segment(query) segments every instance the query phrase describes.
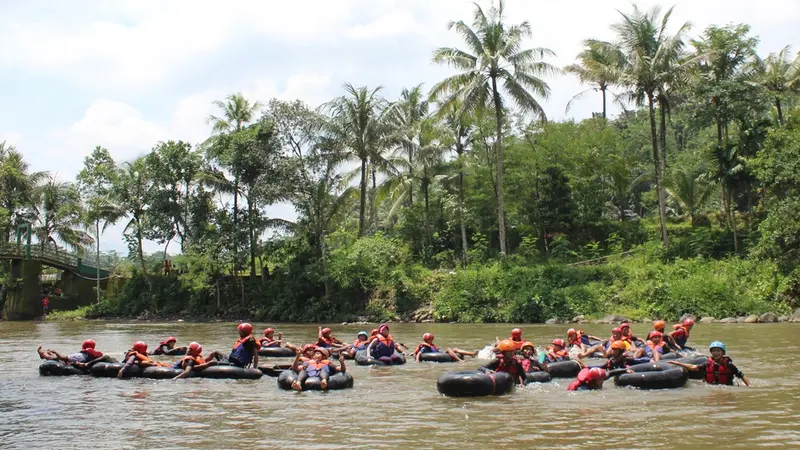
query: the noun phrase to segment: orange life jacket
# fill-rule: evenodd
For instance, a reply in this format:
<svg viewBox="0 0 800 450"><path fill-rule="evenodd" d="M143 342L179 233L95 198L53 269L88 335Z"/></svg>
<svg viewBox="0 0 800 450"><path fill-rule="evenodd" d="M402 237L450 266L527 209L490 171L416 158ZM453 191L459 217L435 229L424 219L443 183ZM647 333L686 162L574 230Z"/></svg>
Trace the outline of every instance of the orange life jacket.
<svg viewBox="0 0 800 450"><path fill-rule="evenodd" d="M326 366L331 364L332 363L328 360L324 360L317 362L317 361L312 359L312 360L307 361L305 364L307 369L310 369L315 371L319 371Z"/></svg>

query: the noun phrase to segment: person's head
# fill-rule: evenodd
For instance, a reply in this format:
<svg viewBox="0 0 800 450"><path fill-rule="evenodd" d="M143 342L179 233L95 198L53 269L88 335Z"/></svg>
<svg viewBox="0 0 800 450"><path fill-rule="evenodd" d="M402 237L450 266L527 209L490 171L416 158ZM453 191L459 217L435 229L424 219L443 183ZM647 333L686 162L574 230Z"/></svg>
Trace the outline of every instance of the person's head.
<svg viewBox="0 0 800 450"><path fill-rule="evenodd" d="M577 331L575 329L571 328L567 330L567 333L568 339L573 340L577 339L578 335Z"/></svg>
<svg viewBox="0 0 800 450"><path fill-rule="evenodd" d="M386 324L384 323L380 325L378 329L378 333L386 337L389 335L389 326Z"/></svg>
<svg viewBox="0 0 800 450"><path fill-rule="evenodd" d="M616 327L611 330L612 336L616 341L622 337L622 331L620 327Z"/></svg>
<svg viewBox="0 0 800 450"><path fill-rule="evenodd" d="M87 339L83 341L82 346L82 350L95 349L96 345L96 342L92 339Z"/></svg>
<svg viewBox="0 0 800 450"><path fill-rule="evenodd" d="M720 341L715 341L710 344L709 349L713 359L717 360L723 357L726 353L726 347L724 343Z"/></svg>
<svg viewBox="0 0 800 450"><path fill-rule="evenodd" d="M626 350L626 346L624 342L620 341L615 341L617 342L612 343L610 349L612 357L617 358L623 355Z"/></svg>
<svg viewBox="0 0 800 450"><path fill-rule="evenodd" d="M515 341L521 341L522 339L522 333L521 329L517 328L513 328L511 332L511 339Z"/></svg>
<svg viewBox="0 0 800 450"><path fill-rule="evenodd" d="M241 323L237 326L240 337L242 338L246 337L252 334L252 325L248 323Z"/></svg>
<svg viewBox="0 0 800 450"><path fill-rule="evenodd" d="M266 328L264 331L264 336L271 339L273 338L275 331L273 328Z"/></svg>
<svg viewBox="0 0 800 450"><path fill-rule="evenodd" d="M666 322L663 320L658 320L653 323L653 326L654 330L658 331L663 333L666 327Z"/></svg>
<svg viewBox="0 0 800 450"><path fill-rule="evenodd" d="M432 343L434 339L434 335L431 333L424 333L422 338L424 342L430 344Z"/></svg>
<svg viewBox="0 0 800 450"><path fill-rule="evenodd" d="M147 348L148 348L146 343L142 341L135 341L133 345L133 350L139 353L146 354L147 352Z"/></svg>
<svg viewBox="0 0 800 450"><path fill-rule="evenodd" d="M631 331L630 326L627 322L623 322L619 327L623 336L627 336L631 334Z"/></svg>
<svg viewBox="0 0 800 450"><path fill-rule="evenodd" d="M357 340L362 341L366 341L368 338L368 334L364 329L357 334Z"/></svg>
<svg viewBox="0 0 800 450"><path fill-rule="evenodd" d="M170 349L174 348L175 345L177 341L176 337L172 336L169 336L171 337L167 337L163 342L162 345L166 345Z"/></svg>
<svg viewBox="0 0 800 450"><path fill-rule="evenodd" d="M524 356L529 357L535 354L535 347L533 343L529 341L525 341L527 342L524 342L521 348L522 352Z"/></svg>
<svg viewBox="0 0 800 450"><path fill-rule="evenodd" d="M694 325L694 320L690 319L686 319L682 322L683 328L684 326L687 330L691 330Z"/></svg>
<svg viewBox="0 0 800 450"><path fill-rule="evenodd" d="M327 337L329 337L332 331L330 328L323 328L321 331L322 336Z"/></svg>
<svg viewBox="0 0 800 450"><path fill-rule="evenodd" d="M606 378L606 372L601 368L592 368L587 375L587 383L592 387L596 389L601 389Z"/></svg>
<svg viewBox="0 0 800 450"><path fill-rule="evenodd" d="M513 358L516 347L515 343L511 340L502 340L498 345L498 349L504 358Z"/></svg>
<svg viewBox="0 0 800 450"><path fill-rule="evenodd" d="M313 355L313 359L318 362L328 357L329 354L327 350L319 347L314 349Z"/></svg>
<svg viewBox="0 0 800 450"><path fill-rule="evenodd" d="M555 351L560 351L564 349L566 345L565 341L562 339L554 339L552 342L553 347Z"/></svg>
<svg viewBox="0 0 800 450"><path fill-rule="evenodd" d="M378 333L378 329L372 329L370 333L370 337L373 337L377 335Z"/></svg>
<svg viewBox="0 0 800 450"><path fill-rule="evenodd" d="M201 345L197 342L191 342L188 348L188 354L192 356L199 356L202 352L203 349Z"/></svg>
<svg viewBox="0 0 800 450"><path fill-rule="evenodd" d="M301 348L301 352L304 356L309 358L313 357L313 353L316 348L316 346L312 344L306 344Z"/></svg>
<svg viewBox="0 0 800 450"><path fill-rule="evenodd" d="M662 341L663 337L663 333L654 330L650 332L648 336L648 340L652 341L653 343L657 345L658 344Z"/></svg>

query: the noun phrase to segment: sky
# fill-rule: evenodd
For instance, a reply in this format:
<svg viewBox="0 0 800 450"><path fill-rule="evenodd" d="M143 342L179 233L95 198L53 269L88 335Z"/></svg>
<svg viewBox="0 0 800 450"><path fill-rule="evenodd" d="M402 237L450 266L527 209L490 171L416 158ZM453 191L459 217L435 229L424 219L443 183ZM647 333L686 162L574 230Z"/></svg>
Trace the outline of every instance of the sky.
<svg viewBox="0 0 800 450"><path fill-rule="evenodd" d="M173 139L199 144L209 135L208 115L214 112L213 101L239 91L251 100L300 99L315 106L342 94L343 83L383 88L384 97L394 100L403 88L423 83L426 88L454 72L430 63L433 49L444 46L461 46L458 35L446 27L450 20L472 21L473 2L461 0L331 0L278 2L265 0L240 0L224 3L212 1L76 0L65 2L30 0L0 3L0 26L4 39L0 51L0 140L18 147L34 170L48 170L62 180L72 180L83 164L83 160L97 144L108 148L118 162L131 160L148 152L158 141ZM631 1L562 0L558 1L506 0L508 23L529 22L534 33L527 47L546 47L557 55L547 61L560 67L573 63L585 38L614 39L609 25L618 20L620 11L631 11ZM763 56L789 45L800 50L800 37L797 32L800 2L789 0L676 0L668 2L635 1L640 8L676 6L671 21L675 27L689 20L693 25L690 36L697 37L709 24L748 23L760 40L759 51ZM541 102L549 119L584 118L601 109L599 94L587 93L565 114L566 103L585 88L569 75L546 78L552 94ZM125 251L120 225L108 228L103 237L103 249ZM289 204L269 208L269 216L292 219L296 216ZM152 253L160 248L155 243L147 243L145 250Z"/></svg>

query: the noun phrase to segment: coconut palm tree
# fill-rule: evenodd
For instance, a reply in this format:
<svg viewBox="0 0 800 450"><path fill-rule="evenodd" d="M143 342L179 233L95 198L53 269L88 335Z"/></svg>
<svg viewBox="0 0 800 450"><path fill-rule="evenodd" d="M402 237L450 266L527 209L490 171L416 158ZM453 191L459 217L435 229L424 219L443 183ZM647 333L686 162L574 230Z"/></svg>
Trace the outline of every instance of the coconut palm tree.
<svg viewBox="0 0 800 450"><path fill-rule="evenodd" d="M459 115L460 104L456 103L446 109L438 108L438 115L442 117L444 140L456 152L456 163L458 167L459 211L459 222L462 241L462 263L465 267L468 263L468 244L464 217L465 213L464 196L464 174L465 158L467 146L471 139L473 124L470 116Z"/></svg>
<svg viewBox="0 0 800 450"><path fill-rule="evenodd" d="M358 233L360 237L366 231L365 220L365 213L368 184L371 171L374 180L375 172L381 160L386 137L385 114L388 104L379 94L382 88L369 89L365 86L355 88L352 84L348 83L343 87L347 93L322 106L331 114L330 127L330 132L341 145L348 150L351 157L356 158L360 161L360 183L359 220Z"/></svg>
<svg viewBox="0 0 800 450"><path fill-rule="evenodd" d="M666 202L664 188L664 179L660 154L658 134L656 129L655 106L659 95L663 94L674 74L668 71L673 65L674 60L680 53L684 36L691 25L687 22L680 26L677 32L671 35L666 31L673 9L669 8L662 16L660 7L655 7L646 13L634 5L632 13L620 13L622 19L611 27L617 34L619 46L626 56L626 69L623 73L622 83L630 89L630 96L639 104L646 104L649 112L652 152L659 205L659 214L663 245L668 247L668 238L666 226Z"/></svg>
<svg viewBox="0 0 800 450"><path fill-rule="evenodd" d="M544 48L522 49L523 40L531 36L531 25L526 21L516 25L506 24L504 1L500 0L497 4L493 4L487 13L476 3L472 27L461 21L449 23L448 29L454 29L461 35L468 49L442 48L436 49L432 58L435 63L451 66L461 72L434 85L430 93L431 100L441 100L445 109L460 101L459 115L487 107L491 104L494 108L496 134L498 226L501 256L506 257L506 247L502 176L503 174L503 120L506 98L510 98L520 109L543 118L545 114L536 97L547 98L550 92L549 86L539 77L560 72L560 70L543 60L546 56L553 56L553 52Z"/></svg>
<svg viewBox="0 0 800 450"><path fill-rule="evenodd" d="M34 194L32 233L36 236L42 250L51 242L58 250L58 241L75 250L80 250L94 241L92 237L84 231L83 210L78 189L73 183L57 181L54 176L50 176L45 182L37 187Z"/></svg>
<svg viewBox="0 0 800 450"><path fill-rule="evenodd" d="M147 167L142 157L132 162L123 163L118 175L119 186L113 191L113 200L125 211L125 215L130 218L124 229L124 233L130 233L135 241L139 262L143 272L147 277L148 273L143 253L144 225L147 210L146 197L149 190L146 174Z"/></svg>
<svg viewBox="0 0 800 450"><path fill-rule="evenodd" d="M791 53L791 47L787 46L777 53L771 53L764 59L756 57L753 63L753 74L755 79L755 83L760 85L770 92L774 97L774 103L776 108L778 124L783 124L783 117L782 104L783 96L789 93L800 94L800 51L793 59Z"/></svg>
<svg viewBox="0 0 800 450"><path fill-rule="evenodd" d="M41 185L48 177L47 172L29 172L29 164L23 159L23 155L14 146L2 141L0 145L0 205L5 208L9 216L9 223L5 230L5 241L8 242L11 238L11 231L22 222L30 222L31 218L26 216L27 207L33 203L33 199L37 186Z"/></svg>
<svg viewBox="0 0 800 450"><path fill-rule="evenodd" d="M393 103L387 112L387 122L391 129L395 130L393 134L389 136L388 140L390 144L398 145L404 151L408 170L407 179L414 180L415 153L419 146L421 122L429 114L429 104L422 91L422 83L410 89L404 88L401 93L400 98L397 102ZM408 206L413 205L413 185L408 184Z"/></svg>
<svg viewBox="0 0 800 450"><path fill-rule="evenodd" d="M625 56L619 47L608 44L610 43L594 40L584 40L584 49L579 53L577 58L579 62L565 67L563 71L577 76L580 82L592 86L576 95L567 103L566 112L570 109L572 102L589 91L600 91L602 95L602 118L607 118L607 104L606 97L608 88L618 83L624 70L626 61Z"/></svg>
<svg viewBox="0 0 800 450"><path fill-rule="evenodd" d="M670 198L674 203L676 212L684 217L688 216L692 227L695 227L697 214L701 212L703 207L707 204L714 190L714 185L706 181L705 170L702 166L691 166L689 167L678 167L673 170L669 186L666 191Z"/></svg>

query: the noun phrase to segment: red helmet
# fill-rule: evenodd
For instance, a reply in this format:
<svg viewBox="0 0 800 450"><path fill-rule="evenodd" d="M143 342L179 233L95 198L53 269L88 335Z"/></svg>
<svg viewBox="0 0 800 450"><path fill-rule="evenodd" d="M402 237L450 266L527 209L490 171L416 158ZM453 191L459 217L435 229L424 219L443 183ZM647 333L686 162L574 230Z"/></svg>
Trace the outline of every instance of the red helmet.
<svg viewBox="0 0 800 450"><path fill-rule="evenodd" d="M517 339L521 338L522 332L522 330L518 328L514 328L511 332L511 337Z"/></svg>
<svg viewBox="0 0 800 450"><path fill-rule="evenodd" d="M378 334L378 329L372 329L370 333L370 336L376 336L374 335Z"/></svg>
<svg viewBox="0 0 800 450"><path fill-rule="evenodd" d="M604 379L606 378L606 374L605 370L601 368L596 367L590 369L588 374L587 375L587 380L589 381L593 381L599 379Z"/></svg>
<svg viewBox="0 0 800 450"><path fill-rule="evenodd" d="M276 331L272 328L266 328L264 331L264 335L266 336L270 334L270 333L274 333Z"/></svg>
<svg viewBox="0 0 800 450"><path fill-rule="evenodd" d="M318 347L314 349L314 352L320 352L325 358L329 357L329 352L327 349L320 347Z"/></svg>
<svg viewBox="0 0 800 450"><path fill-rule="evenodd" d="M611 330L612 333L622 333L622 331L620 327L616 327Z"/></svg>
<svg viewBox="0 0 800 450"><path fill-rule="evenodd" d="M165 344L172 342L177 342L177 341L176 337L172 336L168 337L162 342Z"/></svg>
<svg viewBox="0 0 800 450"><path fill-rule="evenodd" d="M307 344L302 347L301 348L301 353L304 353L309 350L315 349L317 347L313 344Z"/></svg>
<svg viewBox="0 0 800 450"><path fill-rule="evenodd" d="M322 335L326 335L331 333L333 331L329 328L323 328L321 331Z"/></svg>
<svg viewBox="0 0 800 450"><path fill-rule="evenodd" d="M145 354L147 351L147 345L145 342L141 341L135 341L133 345L133 349L137 352Z"/></svg>
<svg viewBox="0 0 800 450"><path fill-rule="evenodd" d="M654 337L663 338L663 333L659 332L661 331L653 330L655 331L651 331L648 336L648 339L652 339Z"/></svg>
<svg viewBox="0 0 800 450"><path fill-rule="evenodd" d="M552 345L562 347L562 348L565 347L565 342L564 340L559 338L560 339L555 339L552 341Z"/></svg>
<svg viewBox="0 0 800 450"><path fill-rule="evenodd" d="M253 334L252 333L252 325L248 323L242 323L238 325L238 330L240 333L243 332L247 335Z"/></svg>
<svg viewBox="0 0 800 450"><path fill-rule="evenodd" d="M96 342L92 339L87 339L83 341L82 346L82 350L91 349L95 349L96 345Z"/></svg>
<svg viewBox="0 0 800 450"><path fill-rule="evenodd" d="M621 329L626 328L630 328L630 327L629 323L625 322L622 322L619 328Z"/></svg>
<svg viewBox="0 0 800 450"><path fill-rule="evenodd" d="M694 325L694 321L691 319L685 319L683 322L683 326L688 327L690 327Z"/></svg>
<svg viewBox="0 0 800 450"><path fill-rule="evenodd" d="M431 341L434 339L434 335L431 333L424 333L422 339L423 337L423 341Z"/></svg>
<svg viewBox="0 0 800 450"><path fill-rule="evenodd" d="M575 329L571 328L567 330L568 337L569 336L578 334L577 333L577 331Z"/></svg>
<svg viewBox="0 0 800 450"><path fill-rule="evenodd" d="M190 355L197 356L201 354L203 348L202 347L199 343L195 342L191 342L188 348L188 352Z"/></svg>

